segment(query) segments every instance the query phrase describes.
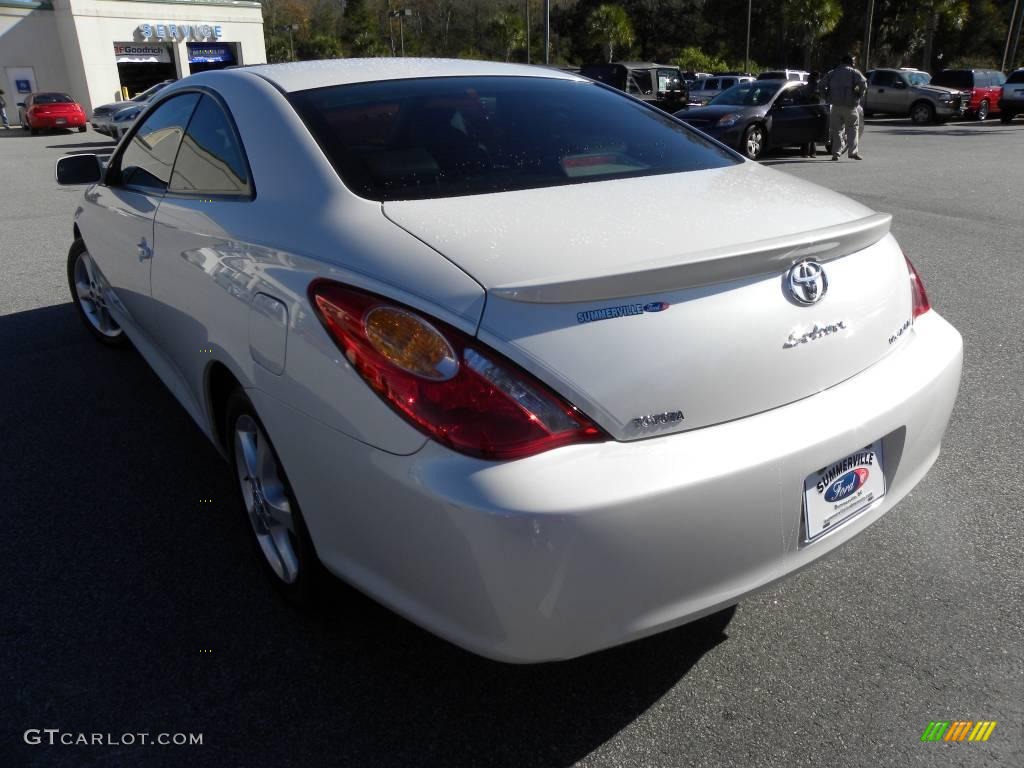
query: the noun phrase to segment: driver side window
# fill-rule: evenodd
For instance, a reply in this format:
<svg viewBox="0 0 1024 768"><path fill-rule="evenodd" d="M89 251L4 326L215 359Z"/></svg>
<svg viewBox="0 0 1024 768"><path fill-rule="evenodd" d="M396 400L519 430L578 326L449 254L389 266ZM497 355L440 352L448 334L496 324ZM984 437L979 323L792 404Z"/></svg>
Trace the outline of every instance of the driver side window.
<svg viewBox="0 0 1024 768"><path fill-rule="evenodd" d="M187 93L167 99L145 118L133 135L128 145L121 154L113 180L115 184L160 192L167 189L176 155L187 125L194 109L199 100L199 94Z"/></svg>

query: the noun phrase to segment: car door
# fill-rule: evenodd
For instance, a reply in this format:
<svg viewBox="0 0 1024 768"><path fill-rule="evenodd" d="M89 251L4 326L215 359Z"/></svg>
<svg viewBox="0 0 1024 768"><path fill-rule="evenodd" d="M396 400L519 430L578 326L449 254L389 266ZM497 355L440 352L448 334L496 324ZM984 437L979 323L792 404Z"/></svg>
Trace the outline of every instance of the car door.
<svg viewBox="0 0 1024 768"><path fill-rule="evenodd" d="M283 370L286 329L281 314L287 315L282 289L265 288L258 301L252 300L254 255L237 235L247 229L246 220L255 193L251 174L238 133L227 107L213 92L204 92L188 125L171 174L169 187L156 215L152 286L154 305L160 329L160 346L182 377L188 393L187 409L199 411L210 350L216 346L228 348L237 356L238 348L246 349L251 323L266 331L254 342L252 358L265 363L264 369L276 375ZM257 318L249 318L251 303L266 311Z"/></svg>
<svg viewBox="0 0 1024 768"><path fill-rule="evenodd" d="M901 94L906 92L905 83L903 91L900 91L897 84L900 80L899 76L894 72L882 70L875 70L869 82L865 106L865 112L877 112L889 114L898 114L907 110L910 105L904 106L901 102Z"/></svg>
<svg viewBox="0 0 1024 768"><path fill-rule="evenodd" d="M769 133L769 140L772 145L777 146L804 144L818 138L818 123L819 111L815 109L815 105L810 103L810 88L804 84L799 86L784 88L776 98L770 110L771 122Z"/></svg>
<svg viewBox="0 0 1024 768"><path fill-rule="evenodd" d="M1006 79L1002 72L992 71L987 73L989 78L989 84L987 91L990 108L993 112L998 111L998 103L1001 96L1003 85Z"/></svg>
<svg viewBox="0 0 1024 768"><path fill-rule="evenodd" d="M132 336L133 331L145 333L152 328L150 273L153 250L155 213L168 185L175 156L186 126L198 99L195 94L183 94L167 99L151 112L127 142L123 143L108 166L103 183L94 187L86 197L87 210L79 217L78 222L89 251L103 278L115 319Z"/></svg>

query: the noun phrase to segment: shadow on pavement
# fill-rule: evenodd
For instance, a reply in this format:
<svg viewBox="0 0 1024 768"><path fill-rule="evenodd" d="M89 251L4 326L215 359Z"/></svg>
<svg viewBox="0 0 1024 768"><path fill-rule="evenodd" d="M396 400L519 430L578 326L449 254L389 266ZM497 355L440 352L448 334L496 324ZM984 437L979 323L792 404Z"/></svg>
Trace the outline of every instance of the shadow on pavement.
<svg viewBox="0 0 1024 768"><path fill-rule="evenodd" d="M296 613L279 600L261 574L225 463L134 350L102 348L87 335L70 303L0 317L0 432L4 444L5 535L0 546L9 601L0 632L4 645L0 676L9 683L0 714L19 759L6 764L77 765L93 761L107 765L323 765L398 766L446 765L567 766L587 755L646 712L712 648L723 641L727 612L661 635L578 660L538 666L513 666L482 660L433 637L338 582L329 588L325 608L312 616ZM21 735L28 728L55 728L78 733L203 733L203 746L182 748L25 746Z"/></svg>
<svg viewBox="0 0 1024 768"><path fill-rule="evenodd" d="M47 148L67 150L65 149L105 149L111 151L118 145L114 140L102 140L100 141L79 143L73 144L58 144L48 145Z"/></svg>

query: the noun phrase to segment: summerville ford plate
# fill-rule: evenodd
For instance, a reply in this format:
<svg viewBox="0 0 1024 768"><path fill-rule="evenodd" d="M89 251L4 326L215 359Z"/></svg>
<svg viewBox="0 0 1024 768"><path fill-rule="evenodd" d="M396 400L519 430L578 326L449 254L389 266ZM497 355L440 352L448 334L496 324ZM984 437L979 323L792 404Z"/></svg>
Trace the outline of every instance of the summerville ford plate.
<svg viewBox="0 0 1024 768"><path fill-rule="evenodd" d="M804 503L806 540L813 540L850 518L868 508L885 495L885 480L882 463L882 441L880 440L809 475L804 481Z"/></svg>

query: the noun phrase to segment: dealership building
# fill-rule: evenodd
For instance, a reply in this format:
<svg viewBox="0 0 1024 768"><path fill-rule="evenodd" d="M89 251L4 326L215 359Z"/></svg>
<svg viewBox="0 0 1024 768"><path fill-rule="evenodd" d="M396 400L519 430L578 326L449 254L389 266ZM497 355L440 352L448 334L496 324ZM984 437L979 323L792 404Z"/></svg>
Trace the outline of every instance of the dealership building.
<svg viewBox="0 0 1024 768"><path fill-rule="evenodd" d="M266 62L261 4L250 0L0 0L0 86L5 92L9 115L25 94L40 91L67 92L89 112L96 106L134 95L163 80L182 78L197 72L231 66Z"/></svg>

